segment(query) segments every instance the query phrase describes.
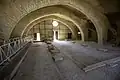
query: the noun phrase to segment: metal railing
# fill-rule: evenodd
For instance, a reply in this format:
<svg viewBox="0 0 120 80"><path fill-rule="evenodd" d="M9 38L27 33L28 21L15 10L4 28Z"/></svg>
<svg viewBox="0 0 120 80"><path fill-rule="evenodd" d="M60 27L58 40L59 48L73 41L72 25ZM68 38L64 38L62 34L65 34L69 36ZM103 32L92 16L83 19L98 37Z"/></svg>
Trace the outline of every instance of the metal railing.
<svg viewBox="0 0 120 80"><path fill-rule="evenodd" d="M14 57L15 53L16 55L18 51L29 42L32 40L30 37L27 37L23 38L18 38L20 39L17 38L12 41L9 42L5 44L0 46L0 67L2 64L3 66L6 61L10 62L13 55Z"/></svg>

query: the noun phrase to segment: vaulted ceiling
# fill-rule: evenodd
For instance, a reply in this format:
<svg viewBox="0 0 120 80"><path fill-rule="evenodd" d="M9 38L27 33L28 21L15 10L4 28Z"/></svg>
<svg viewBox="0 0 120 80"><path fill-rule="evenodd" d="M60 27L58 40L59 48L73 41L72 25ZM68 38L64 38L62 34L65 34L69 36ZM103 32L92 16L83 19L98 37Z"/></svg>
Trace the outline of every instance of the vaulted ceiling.
<svg viewBox="0 0 120 80"><path fill-rule="evenodd" d="M0 32L1 38L8 39L11 37L14 37L21 36L26 28L29 27L30 24L39 19L49 16L55 16L70 22L75 25L79 27L80 27L81 30L83 30L82 26L83 22L90 21L94 24L97 30L98 34L99 43L102 43L104 39L105 40L106 40L108 26L109 28L110 26L109 22L106 16L106 14L113 12L119 12L118 4L119 4L118 0L110 0L112 1L106 0L1 0L0 3Z"/></svg>

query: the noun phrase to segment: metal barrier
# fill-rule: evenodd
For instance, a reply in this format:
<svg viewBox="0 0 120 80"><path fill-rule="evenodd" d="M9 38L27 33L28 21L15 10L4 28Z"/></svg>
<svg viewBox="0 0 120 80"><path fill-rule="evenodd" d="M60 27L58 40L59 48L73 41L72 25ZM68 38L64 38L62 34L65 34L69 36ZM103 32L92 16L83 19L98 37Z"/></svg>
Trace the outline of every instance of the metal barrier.
<svg viewBox="0 0 120 80"><path fill-rule="evenodd" d="M1 46L0 47L0 67L2 64L3 66L6 61L10 62L13 55L14 57L15 53L16 55L18 51L29 42L32 40L30 37L24 37L26 38L21 39L23 38L15 39L16 40L9 42L11 43L7 43Z"/></svg>

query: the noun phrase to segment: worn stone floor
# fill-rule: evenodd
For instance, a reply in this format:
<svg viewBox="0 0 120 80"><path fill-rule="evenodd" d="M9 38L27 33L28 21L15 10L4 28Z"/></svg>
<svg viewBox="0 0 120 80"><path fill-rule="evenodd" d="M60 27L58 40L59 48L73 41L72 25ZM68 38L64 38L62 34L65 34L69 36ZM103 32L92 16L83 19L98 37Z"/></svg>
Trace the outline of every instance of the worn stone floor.
<svg viewBox="0 0 120 80"><path fill-rule="evenodd" d="M83 43L79 42L74 43L70 41L56 41L52 43L57 47L58 47L62 54L63 53L67 54L71 56L73 57L71 58L73 58L78 61L79 61L82 66L83 64L83 67L85 67L92 64L102 61L113 58L120 56L120 48L113 48L110 46L101 46L95 43L89 43L91 42L87 43Z"/></svg>
<svg viewBox="0 0 120 80"><path fill-rule="evenodd" d="M83 43L76 41L78 42L66 41L57 41L52 43L59 51L60 49L60 54L63 55L64 59L60 61L54 62L52 59L50 52L48 51L47 44L41 42L35 43L31 45L28 51L28 55L27 56L21 65L16 75L13 79L14 80L120 80L120 74L119 76L120 70L120 62L118 62L116 66L107 66L96 69L88 72L84 72L83 69L84 68L88 66L102 61L120 56L120 49L118 48L113 48L106 46L104 46L104 49L102 49L103 47L96 45L98 44L92 43Z"/></svg>
<svg viewBox="0 0 120 80"><path fill-rule="evenodd" d="M120 48L111 47L110 45L103 45L105 46L99 45L97 44L92 42L88 42L84 43L79 41L75 42L76 41L57 41L52 43L55 45L58 49L59 47L60 52L63 53L73 59L77 62L77 67L78 65L81 69L85 67L93 64L98 63L102 61L118 57L119 55L120 57ZM119 76L120 70L120 62L117 62L116 64L112 64L112 66L110 66L109 65L104 67L98 68L96 69L85 73L85 76L83 80L119 80L120 78L120 74ZM114 65L116 65L117 64L117 66L113 66Z"/></svg>
<svg viewBox="0 0 120 80"><path fill-rule="evenodd" d="M33 44L32 47L31 45L28 51L28 54L24 61L21 65L20 68L17 73L13 80L61 80L58 73L57 72L54 66L55 66L53 63L51 58L48 53L47 46L46 47L45 43L35 43L37 44Z"/></svg>

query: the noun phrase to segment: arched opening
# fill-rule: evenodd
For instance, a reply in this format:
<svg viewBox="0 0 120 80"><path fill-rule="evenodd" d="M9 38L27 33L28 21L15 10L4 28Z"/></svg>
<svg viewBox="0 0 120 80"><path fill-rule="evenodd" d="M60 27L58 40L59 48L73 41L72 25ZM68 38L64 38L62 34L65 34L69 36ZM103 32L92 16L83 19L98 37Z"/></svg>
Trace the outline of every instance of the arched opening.
<svg viewBox="0 0 120 80"><path fill-rule="evenodd" d="M78 15L76 17L71 14L77 15L73 13L74 12L70 10L65 8L64 6L64 8L60 6L54 7L56 6L50 6L48 7L41 8L37 10L32 12L19 21L19 22L16 26L16 27L13 32L12 35L13 36L20 36L22 32L27 25L34 20L39 17L40 18L41 16L45 16L43 17L50 15L55 15L61 17L63 17L71 21L72 19L72 22L78 26L82 26L79 24L82 24L78 21L80 21L80 19ZM108 31L106 31L109 24L107 23L109 22L107 22L105 17L101 15L104 20L105 18L105 22L104 23L100 22L100 23L99 25L99 21L102 21L100 19L102 18L98 18L100 20L97 20L98 22L96 22L95 18L96 19L96 18L91 17L85 14L93 23L95 25L97 33L98 33L98 43L101 43L99 44L103 43L104 40L106 40L106 32ZM83 39L84 37L84 33L82 31L83 31L81 28L81 31L83 41L86 41ZM17 31L20 26L20 30L19 32L15 32ZM72 6L71 7L73 7L73 9L80 11L77 9L75 9L75 7ZM64 15L63 14L67 15L67 17L63 16L60 15ZM50 11L52 8L53 10L52 12ZM72 18L71 20L69 19ZM106 27L104 26L107 25ZM80 14L79 12L78 14ZM97 15L96 17L98 17ZM70 4L69 6L70 7Z"/></svg>
<svg viewBox="0 0 120 80"><path fill-rule="evenodd" d="M42 21L49 20L53 20L54 18L54 20L63 24L69 28L71 30L72 34L72 39L75 40L77 39L77 30L76 32L77 28L79 30L76 26L76 25L69 21L55 16L46 16L48 17L41 18L37 20L36 20L27 26L26 30L23 31L23 35L21 36L27 36L28 32L33 26L38 24L42 22Z"/></svg>
<svg viewBox="0 0 120 80"><path fill-rule="evenodd" d="M72 40L73 38L73 36L71 35L73 35L71 30L65 25L60 22L58 22L59 24L55 26L53 26L52 22L55 20L52 19L50 20L46 20L39 23L33 26L29 31L27 35L33 36L34 37L34 33L35 34L39 33L40 35L40 39L41 41L48 40ZM33 39L37 40L37 38L35 38Z"/></svg>
<svg viewBox="0 0 120 80"><path fill-rule="evenodd" d="M89 41L98 42L98 34L94 25L91 21L89 21L88 26L88 39Z"/></svg>

